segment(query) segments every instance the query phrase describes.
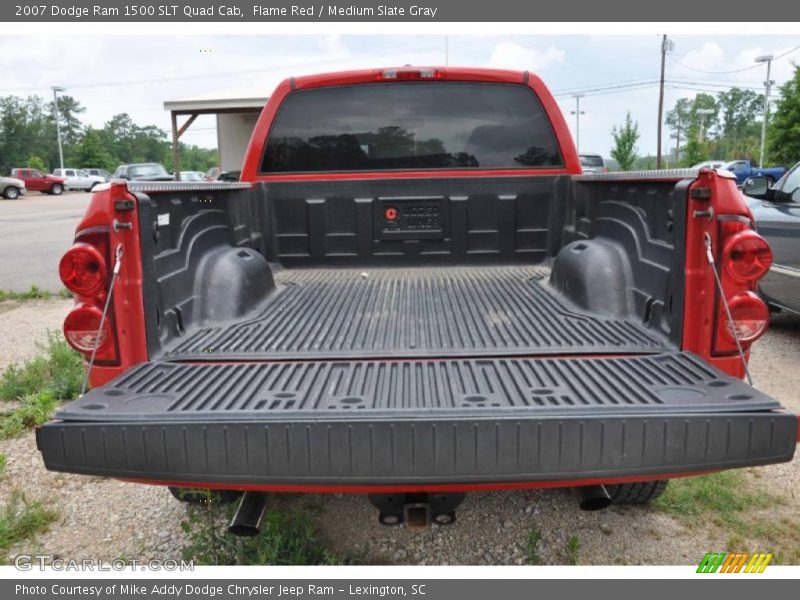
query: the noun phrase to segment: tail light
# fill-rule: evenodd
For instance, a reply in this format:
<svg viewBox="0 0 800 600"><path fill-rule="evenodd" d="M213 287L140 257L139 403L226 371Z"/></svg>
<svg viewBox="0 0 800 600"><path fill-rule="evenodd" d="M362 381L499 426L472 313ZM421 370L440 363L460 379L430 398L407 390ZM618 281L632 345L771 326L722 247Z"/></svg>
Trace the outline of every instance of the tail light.
<svg viewBox="0 0 800 600"><path fill-rule="evenodd" d="M723 250L724 267L727 274L737 281L746 283L758 280L768 272L771 266L773 258L772 252L766 241L752 230L745 230L735 234L726 241Z"/></svg>
<svg viewBox="0 0 800 600"><path fill-rule="evenodd" d="M758 280L768 272L772 263L772 252L765 240L752 229L751 222L747 217L735 215L720 215L718 223L718 263L720 267L720 277L730 313L730 319L721 298L718 299L717 331L714 343L714 355L734 354L738 351L736 343L737 337L744 350L748 350L751 343L763 335L769 323L769 312L767 306L756 294Z"/></svg>
<svg viewBox="0 0 800 600"><path fill-rule="evenodd" d="M112 306L103 322L102 315L108 293L110 257L110 240L108 228L92 228L78 233L75 244L63 256L59 265L59 274L65 286L76 295L77 306L65 318L63 330L66 340L74 349L89 357L95 353L95 364L106 365L119 364L119 355Z"/></svg>
<svg viewBox="0 0 800 600"><path fill-rule="evenodd" d="M84 296L93 295L105 288L107 271L105 259L97 248L87 243L76 243L62 258L59 265L59 274L62 281L71 292Z"/></svg>
<svg viewBox="0 0 800 600"><path fill-rule="evenodd" d="M81 304L71 311L66 318L64 324L64 334L69 344L79 352L89 355L97 349L97 357L107 354L113 336L107 318L101 329L102 309L92 305Z"/></svg>
<svg viewBox="0 0 800 600"><path fill-rule="evenodd" d="M769 322L769 312L765 303L754 292L748 291L737 294L729 300L731 319L727 319L727 313L724 318L726 326L723 330L725 335L730 341L735 343L734 333L741 343L749 343L759 338L765 331Z"/></svg>

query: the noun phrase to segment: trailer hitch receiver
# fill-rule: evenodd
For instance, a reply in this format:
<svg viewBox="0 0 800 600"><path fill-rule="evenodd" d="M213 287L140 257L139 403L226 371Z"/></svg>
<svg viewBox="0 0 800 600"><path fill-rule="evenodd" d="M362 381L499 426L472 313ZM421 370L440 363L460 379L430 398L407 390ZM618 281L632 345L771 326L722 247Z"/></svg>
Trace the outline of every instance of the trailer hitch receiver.
<svg viewBox="0 0 800 600"><path fill-rule="evenodd" d="M433 523L440 525L450 525L456 521L456 510L467 495L463 493L399 493L395 494L369 494L368 499L379 511L378 519L381 524L388 526L398 526L404 524L407 528L416 530L428 528Z"/></svg>

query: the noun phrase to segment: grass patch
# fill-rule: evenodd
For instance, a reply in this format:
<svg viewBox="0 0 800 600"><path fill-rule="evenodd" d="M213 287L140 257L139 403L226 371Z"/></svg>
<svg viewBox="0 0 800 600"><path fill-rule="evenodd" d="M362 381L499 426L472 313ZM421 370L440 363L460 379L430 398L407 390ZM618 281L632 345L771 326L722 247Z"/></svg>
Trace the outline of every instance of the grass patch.
<svg viewBox="0 0 800 600"><path fill-rule="evenodd" d="M82 357L67 344L59 332L49 332L47 344L42 347L43 353L20 366L12 365L0 376L0 400L22 400L29 396L50 392L57 400L67 400L76 398L80 392L84 374Z"/></svg>
<svg viewBox="0 0 800 600"><path fill-rule="evenodd" d="M680 517L691 517L711 513L713 521L720 525L741 527L742 523L740 516L744 511L771 506L779 500L770 495L749 490L744 472L736 470L729 470L702 476L681 478L672 480L664 493L652 504L659 509Z"/></svg>
<svg viewBox="0 0 800 600"><path fill-rule="evenodd" d="M654 506L683 520L697 523L697 516L704 516L717 526L724 528L727 537L726 548L729 552L740 551L774 552L776 564L800 564L800 520L794 515L781 517L775 508L786 503L786 499L759 489L760 483L748 481L747 472L740 470L729 470L705 476L681 478L672 480L665 493L653 502Z"/></svg>
<svg viewBox="0 0 800 600"><path fill-rule="evenodd" d="M0 290L0 302L5 301L15 301L22 302L32 300L57 298L68 299L73 296L68 290L63 289L57 293L50 292L39 288L33 285L29 290L23 292L19 292L7 290Z"/></svg>
<svg viewBox="0 0 800 600"><path fill-rule="evenodd" d="M581 543L579 538L575 534L568 539L566 546L566 554L567 560L570 565L580 565L580 553Z"/></svg>
<svg viewBox="0 0 800 600"><path fill-rule="evenodd" d="M742 552L750 552L746 541L742 536L736 533L730 535L727 541L726 546L726 550L731 553Z"/></svg>
<svg viewBox="0 0 800 600"><path fill-rule="evenodd" d="M58 513L50 508L46 508L41 502L28 500L21 492L15 490L10 497L8 502L0 514L0 549L4 556L13 545L28 539L39 533L46 531L51 523L58 519Z"/></svg>
<svg viewBox="0 0 800 600"><path fill-rule="evenodd" d="M0 453L0 476L4 475L7 465L7 457L4 453Z"/></svg>
<svg viewBox="0 0 800 600"><path fill-rule="evenodd" d="M8 439L19 435L28 429L41 425L48 420L60 402L51 392L46 391L26 396L18 407L9 413L4 415L0 419L0 439Z"/></svg>
<svg viewBox="0 0 800 600"><path fill-rule="evenodd" d="M76 399L81 390L84 374L82 357L67 345L59 333L50 332L46 346L42 348L42 354L20 366L12 365L0 377L0 400L19 402L12 410L0 416L0 439L6 439L18 435L27 429L45 422L62 400Z"/></svg>
<svg viewBox="0 0 800 600"><path fill-rule="evenodd" d="M344 563L324 547L318 536L310 512L305 510L270 509L264 516L260 535L250 538L237 537L227 533L226 526L238 504L222 505L211 503L199 505L189 505L186 519L180 525L188 541L183 553L184 559L203 565L329 565Z"/></svg>
<svg viewBox="0 0 800 600"><path fill-rule="evenodd" d="M537 565L541 564L540 548L540 544L542 540L542 534L538 529L532 528L528 533L526 547L526 562L530 565Z"/></svg>

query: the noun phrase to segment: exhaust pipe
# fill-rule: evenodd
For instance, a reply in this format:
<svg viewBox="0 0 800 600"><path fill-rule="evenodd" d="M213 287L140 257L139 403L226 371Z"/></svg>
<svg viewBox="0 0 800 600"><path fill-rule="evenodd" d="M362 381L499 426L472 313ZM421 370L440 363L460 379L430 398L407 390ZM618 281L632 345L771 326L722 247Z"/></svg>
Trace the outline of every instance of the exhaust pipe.
<svg viewBox="0 0 800 600"><path fill-rule="evenodd" d="M582 510L589 511L594 511L607 508L611 503L611 499L607 491L603 485L591 485L571 488L575 496L579 506Z"/></svg>
<svg viewBox="0 0 800 600"><path fill-rule="evenodd" d="M245 492L242 497L240 504L228 528L228 532L234 535L248 537L252 537L260 534L260 526L266 509L267 497L266 493L256 492Z"/></svg>

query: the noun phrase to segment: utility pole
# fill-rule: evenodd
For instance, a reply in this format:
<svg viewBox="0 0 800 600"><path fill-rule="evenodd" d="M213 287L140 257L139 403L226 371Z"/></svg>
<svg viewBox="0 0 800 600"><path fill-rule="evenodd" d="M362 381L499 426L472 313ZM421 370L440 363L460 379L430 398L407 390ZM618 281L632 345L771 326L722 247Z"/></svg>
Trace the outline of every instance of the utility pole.
<svg viewBox="0 0 800 600"><path fill-rule="evenodd" d="M59 153L60 168L63 176L64 163L60 123L60 118L57 103L57 93L65 91L65 88L58 86L52 86L54 101L54 109L57 132L57 136Z"/></svg>
<svg viewBox="0 0 800 600"><path fill-rule="evenodd" d="M765 97L760 146L760 154L759 167L763 169L765 158L765 145L766 131L769 114L769 106L771 87L774 82L770 79L771 75L771 63L774 58L774 55L763 55L755 58L755 63L767 63L767 75L765 83Z"/></svg>
<svg viewBox="0 0 800 600"><path fill-rule="evenodd" d="M576 146L579 153L580 151L580 116L586 113L580 110L580 100L585 94L574 94L573 96L576 101L576 109L570 112L576 116Z"/></svg>
<svg viewBox="0 0 800 600"><path fill-rule="evenodd" d="M669 44L667 35L662 35L661 56L660 80L659 91L658 114L657 143L657 152L656 169L662 169L662 129L664 96L665 64L666 55Z"/></svg>

